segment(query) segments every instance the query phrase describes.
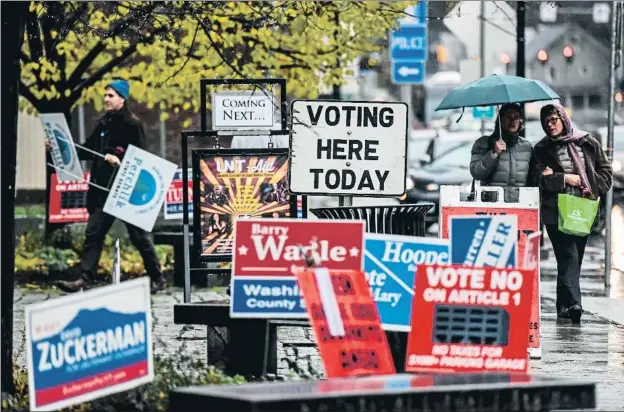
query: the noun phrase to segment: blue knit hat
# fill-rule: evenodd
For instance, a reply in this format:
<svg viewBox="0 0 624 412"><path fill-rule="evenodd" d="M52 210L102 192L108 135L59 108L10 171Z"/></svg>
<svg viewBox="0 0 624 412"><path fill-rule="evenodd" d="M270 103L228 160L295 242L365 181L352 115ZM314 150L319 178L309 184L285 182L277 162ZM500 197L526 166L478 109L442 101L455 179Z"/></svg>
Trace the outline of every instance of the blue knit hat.
<svg viewBox="0 0 624 412"><path fill-rule="evenodd" d="M130 87L129 82L123 79L119 79L111 82L107 84L107 88L109 87L115 90L120 96L126 100L129 98L130 91Z"/></svg>

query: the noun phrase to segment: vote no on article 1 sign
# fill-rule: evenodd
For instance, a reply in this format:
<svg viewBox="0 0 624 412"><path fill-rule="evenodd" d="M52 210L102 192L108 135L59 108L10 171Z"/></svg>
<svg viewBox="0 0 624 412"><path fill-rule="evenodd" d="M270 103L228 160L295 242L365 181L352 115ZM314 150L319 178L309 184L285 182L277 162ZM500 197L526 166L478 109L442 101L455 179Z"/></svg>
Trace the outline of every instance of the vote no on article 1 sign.
<svg viewBox="0 0 624 412"><path fill-rule="evenodd" d="M402 196L405 191L406 160L408 121L408 109L406 103L396 102L341 102L330 100L297 100L292 103L291 111L293 118L293 122L290 152L292 158L289 168L289 187L294 194L322 195L346 195L388 197Z"/></svg>
<svg viewBox="0 0 624 412"><path fill-rule="evenodd" d="M478 371L501 372L527 372L529 358L527 353L533 284L535 275L533 270L430 265L419 266L416 278L412 314L412 329L409 336L405 370L411 372L473 372Z"/></svg>

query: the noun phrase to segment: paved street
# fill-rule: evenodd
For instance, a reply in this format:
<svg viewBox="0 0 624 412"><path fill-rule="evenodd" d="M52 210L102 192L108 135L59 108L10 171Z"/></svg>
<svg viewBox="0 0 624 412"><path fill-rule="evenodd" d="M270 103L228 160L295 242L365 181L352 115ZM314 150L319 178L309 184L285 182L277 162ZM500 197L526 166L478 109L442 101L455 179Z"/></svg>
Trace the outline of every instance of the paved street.
<svg viewBox="0 0 624 412"><path fill-rule="evenodd" d="M531 372L592 380L598 382L598 404L600 410L624 410L624 324L621 317L624 312L624 271L613 270L611 291L605 295L602 275L603 239L597 238L590 241L583 271L582 284L586 313L580 326L573 326L569 321L557 323L554 305L556 265L551 251L550 258L542 262L542 331L543 353L542 360L531 360ZM173 305L183 300L181 289L173 288L153 298L155 354L167 354L182 350L188 354L195 353L197 357L205 357L205 328L197 326L182 326L173 324ZM312 340L310 331L302 328L282 328L279 332L279 374L286 375L296 363L296 369L315 375L322 375L321 362L315 347L311 346ZM15 291L14 351L18 364L25 365L24 306L33 303L53 298L59 295L52 293L34 293L29 290L23 289ZM213 299L223 294L203 289L193 291L193 301ZM623 260L619 255L614 261L620 266ZM621 246L615 249L624 255L624 250Z"/></svg>

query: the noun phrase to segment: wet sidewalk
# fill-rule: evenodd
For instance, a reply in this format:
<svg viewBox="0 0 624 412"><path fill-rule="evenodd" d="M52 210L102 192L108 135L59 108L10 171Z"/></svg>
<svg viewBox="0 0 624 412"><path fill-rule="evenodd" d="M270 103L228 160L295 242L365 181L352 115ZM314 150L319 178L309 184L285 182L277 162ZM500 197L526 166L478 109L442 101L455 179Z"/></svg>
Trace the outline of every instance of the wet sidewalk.
<svg viewBox="0 0 624 412"><path fill-rule="evenodd" d="M611 273L611 288L607 291L604 286L604 238L592 237L589 242L584 260L581 280L584 314L580 325L572 325L569 320L557 321L555 308L556 288L556 262L551 249L548 259L541 261L542 347L542 359L530 361L531 372L573 378L586 379L597 383L597 396L598 410L611 411L624 411L624 274L619 257L613 257L614 267ZM621 243L614 242L614 255L624 253L624 248ZM546 250L550 249L549 241L545 240Z"/></svg>

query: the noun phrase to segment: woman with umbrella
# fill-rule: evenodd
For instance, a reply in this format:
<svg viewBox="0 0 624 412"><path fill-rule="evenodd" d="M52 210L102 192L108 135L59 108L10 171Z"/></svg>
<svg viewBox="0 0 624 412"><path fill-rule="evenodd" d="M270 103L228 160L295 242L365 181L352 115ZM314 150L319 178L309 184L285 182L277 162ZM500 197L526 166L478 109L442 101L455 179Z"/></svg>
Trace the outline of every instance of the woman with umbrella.
<svg viewBox="0 0 624 412"><path fill-rule="evenodd" d="M517 202L519 198L519 187L532 185L532 174L531 170L533 151L531 143L519 135L522 127L521 122L521 106L515 103L505 104L500 108L493 134L481 137L473 144L470 166L470 171L473 178L480 181L483 186L497 186L505 188L505 201L512 202Z"/></svg>
<svg viewBox="0 0 624 412"><path fill-rule="evenodd" d="M573 323L579 323L582 315L580 280L581 267L588 235L574 235L560 231L559 194L567 194L580 198L595 199L605 194L612 186L612 167L600 143L587 132L573 129L569 118L564 108L558 104L549 104L542 108L540 114L541 125L547 135L535 145L536 169L539 173L538 177L541 199L541 218L552 244L557 262L558 273L557 278L556 298L557 318L570 318Z"/></svg>

